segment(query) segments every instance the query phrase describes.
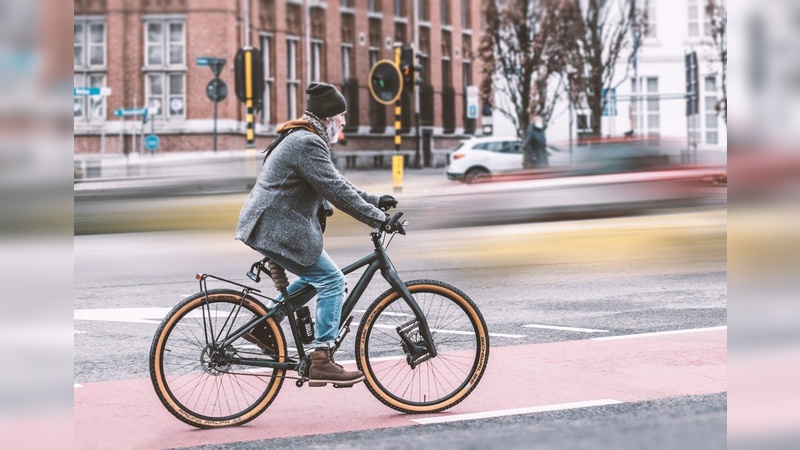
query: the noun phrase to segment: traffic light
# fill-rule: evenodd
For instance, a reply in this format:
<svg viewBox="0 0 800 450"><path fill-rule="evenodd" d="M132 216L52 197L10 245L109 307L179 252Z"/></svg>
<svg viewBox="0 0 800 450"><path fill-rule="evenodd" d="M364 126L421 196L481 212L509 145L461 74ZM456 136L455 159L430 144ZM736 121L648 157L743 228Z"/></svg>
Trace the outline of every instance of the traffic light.
<svg viewBox="0 0 800 450"><path fill-rule="evenodd" d="M380 60L371 69L369 75L369 87L372 97L378 102L385 105L391 105L399 98L403 88L403 76L395 63L389 60Z"/></svg>
<svg viewBox="0 0 800 450"><path fill-rule="evenodd" d="M698 76L698 72L697 55L695 51L685 54L686 86L686 93L687 97L686 110L686 115L689 116L699 113L699 99Z"/></svg>
<svg viewBox="0 0 800 450"><path fill-rule="evenodd" d="M400 68L403 78L403 91L408 93L413 92L414 84L414 49L410 47L406 47L401 50L401 61Z"/></svg>
<svg viewBox="0 0 800 450"><path fill-rule="evenodd" d="M407 47L402 49L401 56L400 70L403 77L403 91L409 93L413 93L415 86L423 84L422 74L423 68L419 63L418 65L417 55L413 47Z"/></svg>
<svg viewBox="0 0 800 450"><path fill-rule="evenodd" d="M252 48L242 48L237 53L234 60L235 82L235 92L237 97L241 102L245 102L249 99L254 101L257 105L262 100L264 88L263 58L261 53L258 49Z"/></svg>

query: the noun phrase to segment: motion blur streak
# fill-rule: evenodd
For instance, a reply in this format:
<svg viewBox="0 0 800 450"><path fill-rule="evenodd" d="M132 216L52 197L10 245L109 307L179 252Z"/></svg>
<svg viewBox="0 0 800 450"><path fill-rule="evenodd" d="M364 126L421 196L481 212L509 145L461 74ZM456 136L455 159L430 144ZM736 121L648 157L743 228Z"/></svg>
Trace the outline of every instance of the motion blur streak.
<svg viewBox="0 0 800 450"><path fill-rule="evenodd" d="M729 365L731 370L730 383L729 445L731 449L750 448L798 448L800 444L800 417L797 413L800 394L797 382L800 377L800 311L799 298L800 241L797 224L800 217L797 195L800 190L800 155L797 150L800 134L800 59L796 50L800 33L800 3L768 0L759 3L738 1L728 7L729 15L731 47L736 49L730 60L730 89L734 92L729 113L732 142L729 164L732 173L729 236L729 255L731 296Z"/></svg>
<svg viewBox="0 0 800 450"><path fill-rule="evenodd" d="M69 113L70 109L69 28L70 3L55 0L43 1L3 0L0 4L0 277L3 282L2 309L0 320L0 339L5 345L3 371L0 380L0 440L5 448L42 448L69 447L71 440L71 363L73 358L70 317L72 286L72 210L70 172L72 151Z"/></svg>

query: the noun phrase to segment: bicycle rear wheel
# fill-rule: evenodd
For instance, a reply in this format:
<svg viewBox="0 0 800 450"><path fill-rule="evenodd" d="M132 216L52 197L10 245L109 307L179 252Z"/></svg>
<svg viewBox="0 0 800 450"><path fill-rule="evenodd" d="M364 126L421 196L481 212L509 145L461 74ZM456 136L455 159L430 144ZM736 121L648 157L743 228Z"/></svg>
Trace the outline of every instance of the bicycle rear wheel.
<svg viewBox="0 0 800 450"><path fill-rule="evenodd" d="M201 292L182 301L164 318L154 337L150 352L150 370L152 383L159 398L165 407L180 420L198 428L207 428L240 425L252 420L264 411L278 394L284 379L285 371L236 364L229 360L233 357L281 361L286 361L286 344L282 329L270 319L265 322L265 327L258 332L263 345L257 346L241 337L223 349L215 343L226 339L230 332L239 328L256 316L266 315L267 311L263 304L250 297L242 298L242 293L232 290L210 290L207 297Z"/></svg>
<svg viewBox="0 0 800 450"><path fill-rule="evenodd" d="M474 390L485 371L489 352L489 338L484 319L477 307L468 296L453 286L434 280L415 280L405 284L424 313L434 340L438 355L413 367L408 358L409 352L400 335L400 330L413 341L421 342L415 314L398 293L391 289L379 296L367 310L358 330L356 349L356 360L358 367L365 375L365 383L372 394L389 407L407 413L430 413L448 409L462 401Z"/></svg>

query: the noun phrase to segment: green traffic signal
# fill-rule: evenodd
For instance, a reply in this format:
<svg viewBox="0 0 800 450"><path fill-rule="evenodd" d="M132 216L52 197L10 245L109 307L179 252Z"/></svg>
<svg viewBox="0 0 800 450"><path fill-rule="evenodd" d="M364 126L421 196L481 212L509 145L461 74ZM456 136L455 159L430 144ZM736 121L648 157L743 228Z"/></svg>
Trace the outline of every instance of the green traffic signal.
<svg viewBox="0 0 800 450"><path fill-rule="evenodd" d="M380 60L371 69L369 74L370 82L369 86L372 97L378 102L387 105L393 104L399 98L403 88L403 77L398 67L391 60Z"/></svg>

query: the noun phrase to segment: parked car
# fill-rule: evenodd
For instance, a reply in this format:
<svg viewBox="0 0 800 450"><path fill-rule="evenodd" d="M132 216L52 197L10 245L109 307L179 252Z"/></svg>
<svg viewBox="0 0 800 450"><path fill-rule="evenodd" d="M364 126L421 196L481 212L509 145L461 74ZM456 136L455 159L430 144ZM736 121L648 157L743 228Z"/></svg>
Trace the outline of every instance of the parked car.
<svg viewBox="0 0 800 450"><path fill-rule="evenodd" d="M461 141L457 147L449 154L446 174L448 179L462 181L470 183L485 180L494 175L522 170L522 156L521 141L515 137L487 137L485 138L477 138ZM569 154L564 162L559 150L552 147L548 147L551 165L560 165L568 162Z"/></svg>

